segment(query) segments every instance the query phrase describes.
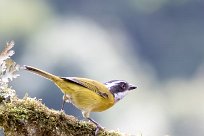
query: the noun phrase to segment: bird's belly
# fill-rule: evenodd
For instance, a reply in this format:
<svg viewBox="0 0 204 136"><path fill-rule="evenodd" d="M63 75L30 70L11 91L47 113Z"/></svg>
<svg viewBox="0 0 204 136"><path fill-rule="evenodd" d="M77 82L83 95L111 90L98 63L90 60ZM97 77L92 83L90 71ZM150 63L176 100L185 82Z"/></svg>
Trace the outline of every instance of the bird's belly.
<svg viewBox="0 0 204 136"><path fill-rule="evenodd" d="M104 98L95 93L94 93L90 91L82 91L84 92L78 91L80 92L73 93L71 97L71 101L73 105L74 105L79 109L85 111L96 112L100 112L105 110L111 107L114 103L114 99L112 98Z"/></svg>
<svg viewBox="0 0 204 136"><path fill-rule="evenodd" d="M101 112L108 109L114 105L112 104L111 104L105 103L107 104L102 103L92 104L93 103L86 104L85 105L83 101L76 101L78 102L71 101L72 104L79 109L83 111L97 112Z"/></svg>
<svg viewBox="0 0 204 136"><path fill-rule="evenodd" d="M101 112L106 110L113 106L113 104L109 103L110 104L107 103L105 104L96 105L96 106L92 108L92 112Z"/></svg>

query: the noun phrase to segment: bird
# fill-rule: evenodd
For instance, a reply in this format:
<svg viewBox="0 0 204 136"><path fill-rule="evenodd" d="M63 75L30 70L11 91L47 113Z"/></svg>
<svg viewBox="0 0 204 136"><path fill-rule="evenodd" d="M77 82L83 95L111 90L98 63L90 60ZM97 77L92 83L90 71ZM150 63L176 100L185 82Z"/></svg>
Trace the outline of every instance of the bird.
<svg viewBox="0 0 204 136"><path fill-rule="evenodd" d="M64 94L63 97L62 109L63 111L65 102L69 102L71 103L77 108L82 111L82 113L83 117L96 125L96 129L94 134L97 135L99 130L104 128L101 125L91 118L90 117L90 113L93 112L101 112L106 110L110 108L125 96L132 90L136 89L137 87L136 86L131 84L124 80L111 80L107 82L103 83L91 79L79 77L63 77L57 76L40 69L30 66L25 65L24 64L23 69L29 71L33 73L41 76L55 83L58 87Z"/></svg>

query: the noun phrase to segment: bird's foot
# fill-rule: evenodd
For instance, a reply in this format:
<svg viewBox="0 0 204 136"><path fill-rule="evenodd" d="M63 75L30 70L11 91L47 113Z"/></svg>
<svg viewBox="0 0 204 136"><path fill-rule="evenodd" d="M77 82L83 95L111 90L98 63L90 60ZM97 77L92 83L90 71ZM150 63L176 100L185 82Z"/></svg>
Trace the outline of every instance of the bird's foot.
<svg viewBox="0 0 204 136"><path fill-rule="evenodd" d="M96 129L94 135L94 136L98 136L97 135L100 129L104 129L102 126L92 119L91 118L87 118L87 119L96 125Z"/></svg>
<svg viewBox="0 0 204 136"><path fill-rule="evenodd" d="M103 130L104 129L101 125L97 124L96 126L96 130L95 131L94 136L98 136L97 135L100 129Z"/></svg>

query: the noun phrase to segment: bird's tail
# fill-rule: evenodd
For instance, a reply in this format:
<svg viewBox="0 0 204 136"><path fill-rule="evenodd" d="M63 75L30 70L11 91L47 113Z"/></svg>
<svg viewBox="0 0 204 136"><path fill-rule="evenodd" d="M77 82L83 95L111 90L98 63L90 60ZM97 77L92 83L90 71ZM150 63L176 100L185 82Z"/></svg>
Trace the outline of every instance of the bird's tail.
<svg viewBox="0 0 204 136"><path fill-rule="evenodd" d="M24 65L23 69L27 70L41 76L48 79L52 81L56 81L60 79L60 77L54 75L47 72L34 67L29 66L25 65Z"/></svg>

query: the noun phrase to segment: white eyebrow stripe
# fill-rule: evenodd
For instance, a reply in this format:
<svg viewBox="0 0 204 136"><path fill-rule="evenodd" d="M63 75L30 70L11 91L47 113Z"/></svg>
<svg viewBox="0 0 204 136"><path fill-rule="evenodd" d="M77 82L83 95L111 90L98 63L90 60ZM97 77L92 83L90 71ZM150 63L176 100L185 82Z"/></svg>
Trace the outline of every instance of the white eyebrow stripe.
<svg viewBox="0 0 204 136"><path fill-rule="evenodd" d="M111 87L119 83L124 82L120 80L121 81L116 81L109 83L107 83L104 85L110 89L110 87Z"/></svg>

